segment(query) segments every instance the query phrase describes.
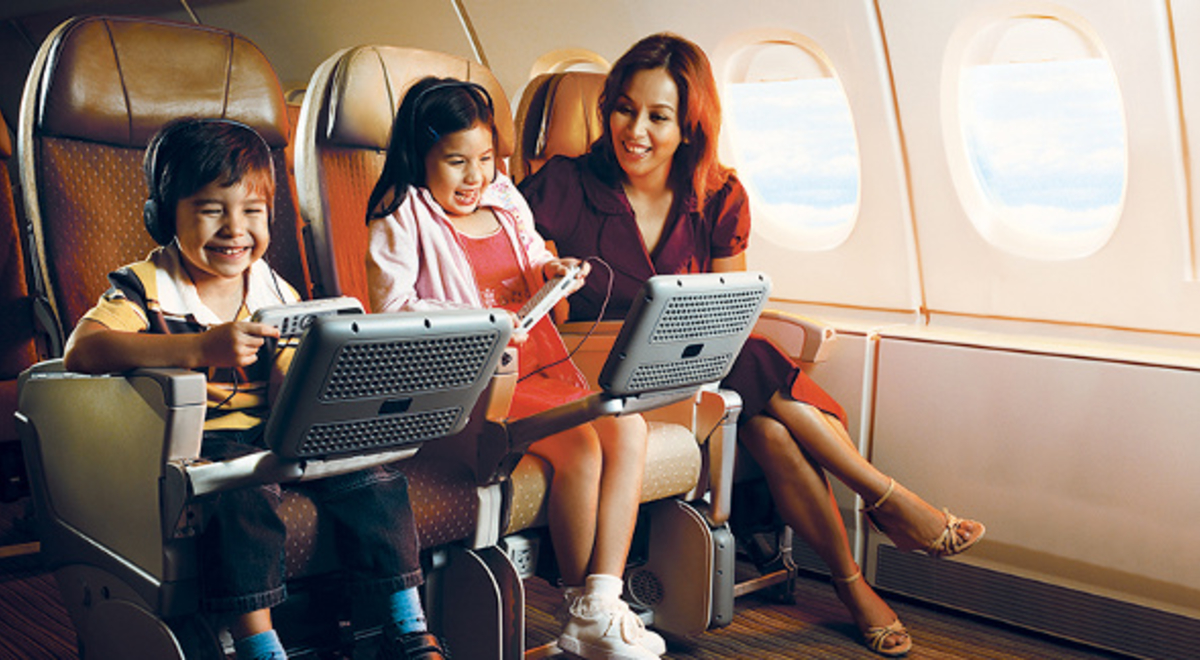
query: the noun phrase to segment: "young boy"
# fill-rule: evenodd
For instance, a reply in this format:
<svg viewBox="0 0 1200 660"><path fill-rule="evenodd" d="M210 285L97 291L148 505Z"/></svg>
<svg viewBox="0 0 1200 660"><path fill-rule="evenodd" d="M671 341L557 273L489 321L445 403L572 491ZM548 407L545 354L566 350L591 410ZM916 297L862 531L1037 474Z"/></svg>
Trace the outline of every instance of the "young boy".
<svg viewBox="0 0 1200 660"><path fill-rule="evenodd" d="M290 348L262 356L266 338L279 338L278 328L248 321L258 308L298 301L299 295L261 260L267 248L275 181L269 146L252 128L228 120L186 119L168 124L152 139L143 162L150 193L145 210L146 227L161 246L141 261L109 274L110 288L81 320L68 341L64 358L67 369L89 373L117 372L139 367L177 367L206 370L208 407L201 455L216 461L259 450L268 404L268 384L287 366ZM303 487L335 530L340 563L355 596L388 614L380 649L380 658L440 660L444 657L437 638L427 632L417 589L422 581L415 524L403 475L381 467L306 483ZM286 599L284 559L285 527L276 512L282 496L277 483L231 490L214 496L212 516L199 539L202 605L206 611L231 618L230 628L239 660L280 660L287 657L271 623L270 608Z"/></svg>

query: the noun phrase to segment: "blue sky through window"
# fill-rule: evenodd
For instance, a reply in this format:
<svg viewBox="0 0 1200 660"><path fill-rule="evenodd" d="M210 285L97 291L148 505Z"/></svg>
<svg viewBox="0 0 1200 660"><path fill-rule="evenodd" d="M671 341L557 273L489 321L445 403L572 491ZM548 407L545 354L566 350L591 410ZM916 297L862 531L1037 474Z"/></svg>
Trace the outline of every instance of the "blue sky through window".
<svg viewBox="0 0 1200 660"><path fill-rule="evenodd" d="M1100 58L1028 63L977 65L964 70L961 93L962 124L969 158L979 183L990 201L1000 209L1003 220L1026 232L1063 236L1101 230L1113 223L1123 195L1126 172L1125 135L1118 88L1108 62Z"/></svg>
<svg viewBox="0 0 1200 660"><path fill-rule="evenodd" d="M833 78L809 78L789 81L729 84L726 98L727 130L731 130L739 176L767 207L765 211L776 221L801 230L836 231L848 235L859 197L859 161L853 123L846 98L837 80Z"/></svg>

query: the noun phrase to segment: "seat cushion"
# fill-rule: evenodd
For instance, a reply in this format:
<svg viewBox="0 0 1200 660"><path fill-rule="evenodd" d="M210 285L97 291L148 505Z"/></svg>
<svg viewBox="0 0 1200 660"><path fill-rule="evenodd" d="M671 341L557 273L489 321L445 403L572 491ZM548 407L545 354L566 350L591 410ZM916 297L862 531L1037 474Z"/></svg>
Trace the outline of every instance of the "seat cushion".
<svg viewBox="0 0 1200 660"><path fill-rule="evenodd" d="M386 467L405 474L409 484L409 492L421 547L430 548L466 538L474 534L479 508L479 500L473 475L467 466L451 459L418 455ZM288 579L320 574L337 568L332 531L320 523L315 505L305 494L285 489L280 515L287 529L286 562Z"/></svg>
<svg viewBox="0 0 1200 660"><path fill-rule="evenodd" d="M676 424L649 422L649 442L641 501L648 502L685 493L692 489L699 480L702 461L701 449L692 433L686 428ZM546 524L546 505L552 471L548 463L540 459L522 461L510 477L511 501L505 535Z"/></svg>

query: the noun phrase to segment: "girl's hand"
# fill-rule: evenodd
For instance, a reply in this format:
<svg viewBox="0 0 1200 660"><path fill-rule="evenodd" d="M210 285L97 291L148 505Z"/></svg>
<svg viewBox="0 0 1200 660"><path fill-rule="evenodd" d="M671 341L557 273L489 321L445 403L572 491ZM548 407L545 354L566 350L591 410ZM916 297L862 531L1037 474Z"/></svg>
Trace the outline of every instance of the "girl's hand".
<svg viewBox="0 0 1200 660"><path fill-rule="evenodd" d="M528 332L524 330L517 330L519 327L520 318L515 312L509 311L508 314L513 325L514 331L510 338L509 344L513 346L520 346L528 340L529 336Z"/></svg>
<svg viewBox="0 0 1200 660"><path fill-rule="evenodd" d="M565 274L571 266L576 266L580 269L577 274L574 281L569 289L569 293L574 293L584 286L587 276L590 272L591 268L590 263L573 258L561 258L554 259L546 263L543 268L543 275L547 281L557 276Z"/></svg>
<svg viewBox="0 0 1200 660"><path fill-rule="evenodd" d="M200 335L201 364L212 367L228 367L247 366L256 362L258 351L267 338L280 338L279 328L269 324L239 321L221 324L211 328Z"/></svg>

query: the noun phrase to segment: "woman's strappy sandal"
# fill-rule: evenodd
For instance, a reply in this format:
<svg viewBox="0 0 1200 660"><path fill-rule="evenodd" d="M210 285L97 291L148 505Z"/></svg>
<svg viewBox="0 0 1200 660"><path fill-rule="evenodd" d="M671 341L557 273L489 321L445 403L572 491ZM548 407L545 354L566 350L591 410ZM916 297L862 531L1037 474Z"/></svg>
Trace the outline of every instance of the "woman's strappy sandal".
<svg viewBox="0 0 1200 660"><path fill-rule="evenodd" d="M986 530L983 524L977 521L969 521L958 517L943 508L942 512L945 517L945 525L940 535L928 544L923 547L916 545L906 547L896 542L897 547L903 550L921 550L931 557L938 558L953 556L966 551L979 541L983 536ZM889 535L881 526L873 514L890 498L896 487L896 479L890 479L889 486L883 495L874 503L861 509L876 530ZM961 526L968 522L972 522L979 527L979 533L970 538L965 540L957 533Z"/></svg>
<svg viewBox="0 0 1200 660"><path fill-rule="evenodd" d="M912 640L905 627L898 618L888 625L871 627L861 631L863 636L863 643L871 650L881 655L891 657L899 657L904 656L912 649ZM843 578L834 576L832 579L836 585L848 585L862 578L861 571L856 571L853 575ZM904 639L902 643L889 647L884 646L887 639L894 636L900 636Z"/></svg>

